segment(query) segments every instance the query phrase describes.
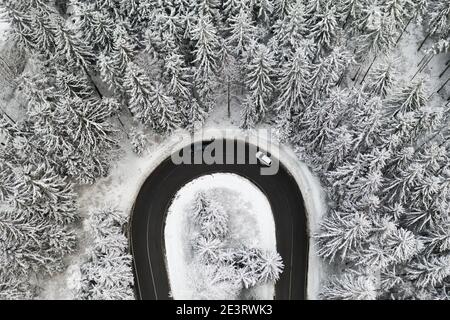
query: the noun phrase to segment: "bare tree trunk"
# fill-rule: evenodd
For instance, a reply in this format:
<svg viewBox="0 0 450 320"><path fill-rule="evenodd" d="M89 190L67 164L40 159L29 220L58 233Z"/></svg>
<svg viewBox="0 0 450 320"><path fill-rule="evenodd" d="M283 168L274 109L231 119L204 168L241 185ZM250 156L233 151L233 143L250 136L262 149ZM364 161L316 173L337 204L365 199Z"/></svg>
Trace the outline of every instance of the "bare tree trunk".
<svg viewBox="0 0 450 320"><path fill-rule="evenodd" d="M418 68L424 61L428 56L428 54L425 54L417 65Z"/></svg>
<svg viewBox="0 0 450 320"><path fill-rule="evenodd" d="M446 68L444 70L439 76L440 79L446 72L450 67L450 64L448 64Z"/></svg>
<svg viewBox="0 0 450 320"><path fill-rule="evenodd" d="M430 31L422 42L417 50L418 51L420 51L422 47L428 38L430 37L431 33Z"/></svg>
<svg viewBox="0 0 450 320"><path fill-rule="evenodd" d="M416 72L411 79L412 80L421 72L422 72L429 63L434 57L434 55L431 55Z"/></svg>
<svg viewBox="0 0 450 320"><path fill-rule="evenodd" d="M230 98L231 100L230 94L230 90L231 88L230 81L228 81L227 86L227 106L228 114L228 118L231 118L231 103Z"/></svg>
<svg viewBox="0 0 450 320"><path fill-rule="evenodd" d="M438 93L441 91L450 80L450 78L447 79L447 80L440 88L437 92Z"/></svg>
<svg viewBox="0 0 450 320"><path fill-rule="evenodd" d="M369 66L369 67L365 73L360 83L361 85L365 80L365 79L367 76L370 70L375 62L377 58L376 54L373 60Z"/></svg>
<svg viewBox="0 0 450 320"><path fill-rule="evenodd" d="M101 99L103 99L103 96L100 91L96 84L92 78L91 74L89 72L86 67L86 66L83 65L82 67L86 75L90 81L93 86L94 89L100 98Z"/></svg>
<svg viewBox="0 0 450 320"><path fill-rule="evenodd" d="M402 29L401 33L398 38L396 42L395 46L395 48L401 39L404 33L407 29L411 22L414 18L414 17L415 16L411 17L405 27Z"/></svg>
<svg viewBox="0 0 450 320"><path fill-rule="evenodd" d="M360 65L356 73L351 79L353 81L355 81L359 75L361 69L361 65Z"/></svg>
<svg viewBox="0 0 450 320"><path fill-rule="evenodd" d="M1 113L5 115L9 120L10 121L14 124L18 123L4 110L4 109L0 107L0 109Z"/></svg>

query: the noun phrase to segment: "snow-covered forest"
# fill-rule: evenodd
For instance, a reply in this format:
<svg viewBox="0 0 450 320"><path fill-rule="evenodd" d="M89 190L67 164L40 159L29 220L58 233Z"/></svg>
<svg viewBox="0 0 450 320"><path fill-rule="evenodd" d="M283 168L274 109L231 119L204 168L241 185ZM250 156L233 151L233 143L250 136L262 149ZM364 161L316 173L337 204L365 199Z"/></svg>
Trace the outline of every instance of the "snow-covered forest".
<svg viewBox="0 0 450 320"><path fill-rule="evenodd" d="M77 234L73 231L80 219L79 189L109 175L111 166L123 155L123 146L128 145L141 155L150 140L157 136L161 139L182 129L197 131L216 109L225 108L230 114L232 101L239 101L241 129L250 129L260 126L276 128L280 141L294 147L300 159L307 162L321 179L328 196L329 213L316 236L320 244L319 253L335 273L323 284L322 297L326 299L448 299L450 286L450 169L449 162L450 2L445 0L55 0L0 0L1 17L9 26L0 51L0 76L3 89L0 104L0 299L36 298L39 291L38 278L55 276L66 268L65 257L77 250ZM82 298L130 298L132 278L122 230L124 222L113 209L92 214L98 245L94 247L85 270ZM115 268L130 279L101 278L99 268L110 267L113 259ZM121 283L121 289L106 287ZM99 287L88 288L94 281Z"/></svg>
<svg viewBox="0 0 450 320"><path fill-rule="evenodd" d="M230 235L229 224L229 214L209 193L201 191L197 193L191 204L190 215L195 224L195 230L192 236L192 250L194 258L189 268L193 283L195 283L198 299L231 300L243 298L243 289L248 289L264 283L272 283L277 281L284 268L281 256L276 252L246 245L245 243L230 246L230 240L234 237Z"/></svg>

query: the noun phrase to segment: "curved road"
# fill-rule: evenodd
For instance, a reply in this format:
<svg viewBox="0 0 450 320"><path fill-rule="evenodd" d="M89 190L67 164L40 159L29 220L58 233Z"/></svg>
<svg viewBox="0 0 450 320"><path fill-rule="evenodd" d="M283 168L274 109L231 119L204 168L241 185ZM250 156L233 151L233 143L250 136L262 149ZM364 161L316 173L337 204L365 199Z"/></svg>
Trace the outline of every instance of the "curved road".
<svg viewBox="0 0 450 320"><path fill-rule="evenodd" d="M227 164L215 164L211 165L201 164L188 164L174 165L170 157L164 161L152 172L143 185L135 202L130 225L130 241L131 249L134 260L135 286L138 299L151 300L170 299L170 291L165 259L164 229L167 212L173 198L181 187L194 179L203 175L221 172L237 174L247 178L259 187L266 195L271 205L274 216L276 228L277 249L283 259L285 267L280 279L276 285L275 298L279 300L306 299L306 280L308 260L308 240L306 232L306 220L303 199L297 184L282 163L277 174L268 176L260 175L260 165L256 164ZM191 155L203 151L201 147L191 145ZM235 150L241 142L235 141L234 146ZM244 147L249 151L249 144ZM249 155L254 158L254 154Z"/></svg>

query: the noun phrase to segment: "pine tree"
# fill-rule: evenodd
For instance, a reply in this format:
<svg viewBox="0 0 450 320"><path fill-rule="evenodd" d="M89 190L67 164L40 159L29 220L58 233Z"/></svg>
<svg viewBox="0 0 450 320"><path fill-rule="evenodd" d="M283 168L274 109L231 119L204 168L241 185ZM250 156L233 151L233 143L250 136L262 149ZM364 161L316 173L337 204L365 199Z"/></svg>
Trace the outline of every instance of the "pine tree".
<svg viewBox="0 0 450 320"><path fill-rule="evenodd" d="M226 44L238 58L242 58L245 54L248 49L247 48L250 42L253 38L256 31L256 29L253 23L249 12L247 6L241 6L237 14L233 15L229 18L229 28L228 33L229 35L226 39Z"/></svg>
<svg viewBox="0 0 450 320"><path fill-rule="evenodd" d="M287 48L294 52L299 46L305 43L302 41L307 33L307 29L305 19L305 9L302 1L295 1L295 3L289 5L287 9L287 13L283 19L278 21L274 28L275 28L275 34L274 36L277 40L279 47L283 48Z"/></svg>
<svg viewBox="0 0 450 320"><path fill-rule="evenodd" d="M76 219L76 210L75 195L72 184L68 183L65 178L60 177L53 169L41 163L39 166L28 165L19 170L15 179L14 189L16 190L15 200L20 208L24 209L61 224L66 224L72 222Z"/></svg>
<svg viewBox="0 0 450 320"><path fill-rule="evenodd" d="M154 87L151 93L151 97L150 98L154 115L154 119L152 122L152 126L155 131L159 133L168 133L179 127L181 120L181 116L178 110L176 110L174 101L171 97L166 94L166 91L162 84L157 83Z"/></svg>
<svg viewBox="0 0 450 320"><path fill-rule="evenodd" d="M267 24L269 22L274 10L273 0L254 0L254 9L257 13L256 16L258 20L262 22Z"/></svg>
<svg viewBox="0 0 450 320"><path fill-rule="evenodd" d="M263 251L260 258L261 260L259 263L260 267L259 276L259 281L264 283L265 282L277 282L282 272L284 267L281 256L277 252L269 251Z"/></svg>
<svg viewBox="0 0 450 320"><path fill-rule="evenodd" d="M377 65L370 73L365 88L366 92L372 95L378 95L384 99L388 94L392 88L395 79L397 75L396 67L397 61L396 59L388 59Z"/></svg>
<svg viewBox="0 0 450 320"><path fill-rule="evenodd" d="M107 54L111 51L114 39L113 36L115 26L114 22L109 15L101 11L98 11L93 4L88 4L77 2L74 7L75 17L77 18L75 27L82 36L84 42L90 44L95 52Z"/></svg>
<svg viewBox="0 0 450 320"><path fill-rule="evenodd" d="M218 259L219 255L219 251L222 247L222 243L220 239L214 238L199 237L195 242L193 246L196 254L201 262L205 264L214 264Z"/></svg>
<svg viewBox="0 0 450 320"><path fill-rule="evenodd" d="M445 280L450 274L450 262L448 256L443 256L441 257L433 257L430 259L423 259L412 263L411 266L406 268L407 274L407 278L413 280L416 286L420 288L432 287L436 287L442 285Z"/></svg>
<svg viewBox="0 0 450 320"><path fill-rule="evenodd" d="M429 24L429 32L433 35L441 35L443 39L449 33L450 29L449 24L450 4L446 1L436 1L433 5L429 10L431 17Z"/></svg>
<svg viewBox="0 0 450 320"><path fill-rule="evenodd" d="M241 120L240 127L244 129L250 129L254 128L257 122L258 116L256 109L257 109L255 104L256 98L251 96L252 95L247 95L247 96L242 105L241 118Z"/></svg>
<svg viewBox="0 0 450 320"><path fill-rule="evenodd" d="M337 7L337 12L338 12L340 16L342 21L344 21L344 27L347 26L362 15L362 10L370 4L367 0L344 0L339 3Z"/></svg>
<svg viewBox="0 0 450 320"><path fill-rule="evenodd" d="M333 278L327 286L323 289L322 294L322 298L329 300L375 300L377 296L374 280L371 277L363 275L359 275L352 273L345 273L342 277L338 278Z"/></svg>
<svg viewBox="0 0 450 320"><path fill-rule="evenodd" d="M272 53L264 45L259 45L255 54L247 67L245 83L247 87L249 96L256 101L253 102L254 108L255 120L257 122L263 119L270 106L270 102L274 87L273 81L275 72L275 62Z"/></svg>
<svg viewBox="0 0 450 320"><path fill-rule="evenodd" d="M20 279L26 278L33 273L43 272L44 274L51 275L60 272L64 269L63 257L67 254L74 252L76 241L74 233L69 231L64 227L56 225L47 220L36 217L31 214L15 209L2 210L0 217L0 229L2 236L0 244L3 254L2 259L0 259L0 270L7 270L14 272L12 279Z"/></svg>
<svg viewBox="0 0 450 320"><path fill-rule="evenodd" d="M134 129L130 131L129 135L131 144L133 148L133 151L139 156L143 155L145 151L148 144L148 139L144 132L141 131L136 129Z"/></svg>
<svg viewBox="0 0 450 320"><path fill-rule="evenodd" d="M83 300L129 300L134 299L133 284L132 261L131 257L128 253L128 242L123 232L126 221L126 217L114 208L101 208L91 212L90 227L94 235L94 241L89 251L89 256L87 261L80 267L81 275L81 282L79 291L77 293L77 298Z"/></svg>
<svg viewBox="0 0 450 320"><path fill-rule="evenodd" d="M331 89L337 85L339 80L348 67L353 61L353 57L343 46L339 46L332 49L332 51L327 55L323 57L319 57L318 61L311 66L309 82L312 92L312 99L316 102L320 100L320 98L327 96Z"/></svg>
<svg viewBox="0 0 450 320"><path fill-rule="evenodd" d="M385 0L382 4L382 9L385 16L391 18L394 22L398 29L404 28L407 20L411 18L412 14L413 5L413 1L409 0Z"/></svg>
<svg viewBox="0 0 450 320"><path fill-rule="evenodd" d="M391 17L382 17L377 21L369 26L357 40L358 46L356 56L360 59L368 54L372 55L376 57L380 54L389 51L395 44L397 37L397 31L395 27L394 22Z"/></svg>
<svg viewBox="0 0 450 320"><path fill-rule="evenodd" d="M14 275L9 274L6 269L1 271L0 276L0 300L31 300L35 295L36 288L35 288L27 281L23 279L20 279Z"/></svg>
<svg viewBox="0 0 450 320"><path fill-rule="evenodd" d="M419 110L426 104L427 98L426 93L424 87L424 80L419 80L412 83L407 84L400 88L390 97L389 102L390 108L393 115L403 114Z"/></svg>
<svg viewBox="0 0 450 320"><path fill-rule="evenodd" d="M200 16L197 21L197 24L192 31L192 37L195 42L195 47L194 54L196 59L192 62L195 66L194 81L195 86L198 91L199 96L206 110L211 110L214 104L213 90L216 85L219 65L217 60L219 52L218 51L220 43L219 42L216 29L212 23L210 16Z"/></svg>
<svg viewBox="0 0 450 320"><path fill-rule="evenodd" d="M310 65L305 50L302 48L298 48L282 66L279 71L279 79L277 86L280 93L276 103L276 108L282 113L290 115L293 113L297 113L307 108L309 104L310 94L311 90L308 86L310 82Z"/></svg>
<svg viewBox="0 0 450 320"><path fill-rule="evenodd" d="M311 30L310 35L314 40L317 45L317 53L327 52L333 47L337 37L338 31L338 23L336 17L336 6L331 6L327 3L323 9L315 15L315 23Z"/></svg>
<svg viewBox="0 0 450 320"><path fill-rule="evenodd" d="M152 123L155 111L151 101L151 94L153 90L151 81L150 80L137 65L132 63L128 65L124 78L124 87L126 91L130 110L136 118L145 124L150 124Z"/></svg>
<svg viewBox="0 0 450 320"><path fill-rule="evenodd" d="M183 56L177 52L173 52L169 54L165 60L165 64L164 76L168 85L167 89L169 94L175 97L175 99L189 99L191 91L191 86L189 70L185 65L183 60Z"/></svg>

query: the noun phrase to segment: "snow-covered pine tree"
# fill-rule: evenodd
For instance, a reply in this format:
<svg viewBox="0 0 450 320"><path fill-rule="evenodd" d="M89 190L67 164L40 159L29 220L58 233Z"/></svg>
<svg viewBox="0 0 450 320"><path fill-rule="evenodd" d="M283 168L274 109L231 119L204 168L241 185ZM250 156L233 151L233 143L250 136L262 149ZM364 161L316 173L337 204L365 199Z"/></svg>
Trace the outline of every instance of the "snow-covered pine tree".
<svg viewBox="0 0 450 320"><path fill-rule="evenodd" d="M312 99L314 103L320 102L320 99L327 96L332 88L336 86L349 65L353 64L353 55L343 46L338 46L333 48L329 54L325 56L320 56L317 62L313 63L310 67L310 77L308 83L311 89Z"/></svg>
<svg viewBox="0 0 450 320"><path fill-rule="evenodd" d="M133 284L134 286L134 279L132 271L132 259L128 252L128 241L123 233L126 225L126 216L120 212L113 208L104 208L91 211L90 227L94 237L93 243L89 251L89 256L86 262L80 266L81 276L81 280L80 288L76 293L77 298L83 300L127 300L134 299Z"/></svg>
<svg viewBox="0 0 450 320"><path fill-rule="evenodd" d="M174 97L176 101L187 99L190 97L191 91L191 84L189 70L184 62L183 56L177 52L172 52L166 56L164 64L164 70L163 74L165 82L168 84L167 87L168 94Z"/></svg>
<svg viewBox="0 0 450 320"><path fill-rule="evenodd" d="M350 25L357 19L361 16L363 9L369 5L369 0L343 0L338 3L337 8L337 12L340 16L340 20L343 21L343 26L346 27Z"/></svg>
<svg viewBox="0 0 450 320"><path fill-rule="evenodd" d="M417 111L424 107L427 101L427 98L424 86L425 84L424 78L419 80L406 84L396 90L389 99L389 109L391 110L391 114L394 116L405 114L411 112Z"/></svg>
<svg viewBox="0 0 450 320"><path fill-rule="evenodd" d="M0 201L3 202L10 201L14 201L14 195L16 190L15 185L15 177L12 165L11 163L8 163L6 159L0 159Z"/></svg>
<svg viewBox="0 0 450 320"><path fill-rule="evenodd" d="M28 211L32 214L39 215L40 217L52 220L59 224L65 224L73 222L76 218L76 200L73 185L68 182L66 178L59 176L54 169L44 164L35 165L29 164L23 164L23 168L16 168L15 184L14 185L15 193L14 200L22 210Z"/></svg>
<svg viewBox="0 0 450 320"><path fill-rule="evenodd" d="M390 92L394 83L397 73L396 67L397 65L397 59L387 58L383 62L378 64L369 74L368 79L364 87L364 90L371 95L377 95L381 97L381 98L385 98Z"/></svg>
<svg viewBox="0 0 450 320"><path fill-rule="evenodd" d="M216 239L224 239L228 234L228 215L225 211L221 206L221 205L214 201L211 202L207 209L207 213L203 216L199 222L201 230L201 234L205 237L209 239L215 238Z"/></svg>
<svg viewBox="0 0 450 320"><path fill-rule="evenodd" d="M62 70L56 70L55 80L55 90L63 97L77 99L91 99L95 94L93 89L87 78L79 70L75 70L69 73L69 72Z"/></svg>
<svg viewBox="0 0 450 320"><path fill-rule="evenodd" d="M151 81L141 68L139 68L135 63L130 63L127 68L123 80L128 99L128 106L133 115L144 124L150 124L152 123L155 111L151 101L151 94L153 90Z"/></svg>
<svg viewBox="0 0 450 320"><path fill-rule="evenodd" d="M95 4L78 1L72 4L74 13L72 17L76 22L74 27L82 36L83 41L91 46L95 53L109 54L112 48L114 39L113 33L116 26L115 22L110 15L109 15L104 11L97 10Z"/></svg>
<svg viewBox="0 0 450 320"><path fill-rule="evenodd" d="M255 105L255 101L258 100L250 95L247 95L242 105L240 127L244 129L251 129L255 127L258 117L258 115L256 111L257 107Z"/></svg>
<svg viewBox="0 0 450 320"><path fill-rule="evenodd" d="M254 109L252 113L255 117L253 122L256 123L260 121L265 117L266 113L270 108L271 101L274 88L273 80L275 76L275 63L273 54L265 45L258 45L258 46L254 54L246 68L246 77L245 82L248 92L249 98L255 100L251 103Z"/></svg>
<svg viewBox="0 0 450 320"><path fill-rule="evenodd" d="M288 5L286 14L285 14L283 19L278 20L274 27L274 36L280 48L288 49L291 51L295 51L297 47L306 44L302 41L307 33L307 29L305 19L305 9L302 0L298 0L293 3ZM283 54L286 55L287 53Z"/></svg>
<svg viewBox="0 0 450 320"><path fill-rule="evenodd" d="M340 32L337 19L336 7L330 4L331 3L326 3L324 7L318 12L316 12L314 17L315 19L314 25L310 28L310 37L312 37L317 47L317 51L316 55L327 53L333 47Z"/></svg>
<svg viewBox="0 0 450 320"><path fill-rule="evenodd" d="M437 35L444 39L449 35L450 29L450 22L449 24L450 16L450 5L448 1L442 0L436 1L431 1L429 10L430 14L429 29L429 35Z"/></svg>
<svg viewBox="0 0 450 320"><path fill-rule="evenodd" d="M190 99L181 102L180 107L182 115L182 126L189 130L191 133L202 126L205 120L209 113L204 109L206 109L198 96L198 94L194 88L191 88L191 94Z"/></svg>
<svg viewBox="0 0 450 320"><path fill-rule="evenodd" d="M215 106L213 91L217 83L217 76L219 69L218 61L220 44L216 28L213 24L210 16L206 15L202 15L198 17L196 25L192 31L192 37L195 42L194 59L193 64L195 68L194 79L194 85L202 104L207 112Z"/></svg>
<svg viewBox="0 0 450 320"><path fill-rule="evenodd" d="M123 25L118 25L114 30L113 35L113 39L111 54L111 61L113 64L115 69L121 74L125 73L127 67L130 62L132 62L137 50L136 46Z"/></svg>
<svg viewBox="0 0 450 320"><path fill-rule="evenodd" d="M201 236L194 240L193 249L199 260L203 263L207 265L212 265L216 264L219 258L219 251L223 248L223 244L221 240L217 238L209 238Z"/></svg>
<svg viewBox="0 0 450 320"><path fill-rule="evenodd" d="M289 7L292 5L296 5L293 3L301 2L303 1L283 0L276 0L274 1L272 19L274 21L283 20L289 12Z"/></svg>
<svg viewBox="0 0 450 320"><path fill-rule="evenodd" d="M344 111L349 103L349 94L347 90L334 89L326 99L320 104L313 105L304 112L299 118L299 133L293 139L304 144L312 152L320 152L327 143L330 142L335 135L335 130L346 116L347 116Z"/></svg>
<svg viewBox="0 0 450 320"><path fill-rule="evenodd" d="M164 134L165 133L169 133L179 127L181 123L181 118L182 116L179 110L176 109L175 102L172 97L167 95L166 90L162 84L156 83L153 88L150 99L152 105L152 109L154 113L154 119L152 122L152 128L158 133Z"/></svg>
<svg viewBox="0 0 450 320"><path fill-rule="evenodd" d="M377 298L376 285L373 277L365 275L360 275L353 273L347 273L340 277L335 277L326 285L321 294L323 299L330 300L374 300Z"/></svg>
<svg viewBox="0 0 450 320"><path fill-rule="evenodd" d="M191 217L199 224L203 216L207 214L207 209L210 205L211 204L211 200L208 195L204 192L201 191L197 193L196 194L191 207Z"/></svg>
<svg viewBox="0 0 450 320"><path fill-rule="evenodd" d="M392 19L397 29L401 29L404 28L408 20L412 17L414 5L412 0L386 0L381 3L381 8L383 12L385 17L388 17Z"/></svg>
<svg viewBox="0 0 450 320"><path fill-rule="evenodd" d="M358 60L365 60L368 54L375 58L380 54L387 52L394 46L398 37L398 30L396 29L395 22L391 17L387 16L377 17L375 21L371 22L363 29L362 34L357 40L357 47L356 56Z"/></svg>
<svg viewBox="0 0 450 320"><path fill-rule="evenodd" d="M254 3L253 4L253 10L256 11L256 19L261 23L263 23L268 24L273 13L274 9L274 7L273 0L254 0L250 2Z"/></svg>
<svg viewBox="0 0 450 320"><path fill-rule="evenodd" d="M16 276L12 274L7 270L1 269L0 276L0 300L31 300L35 295L36 288L35 288L25 279L21 279Z"/></svg>
<svg viewBox="0 0 450 320"><path fill-rule="evenodd" d="M246 51L248 50L248 46L255 35L256 29L250 15L249 9L246 5L241 5L239 11L235 14L231 15L229 19L229 28L227 31L228 36L225 40L226 46L230 48L237 58L241 58L245 56Z"/></svg>
<svg viewBox="0 0 450 320"><path fill-rule="evenodd" d="M290 55L289 60L282 64L279 70L278 75L279 80L277 84L279 95L275 103L277 109L283 117L289 118L293 114L297 114L309 107L311 90L309 86L311 74L311 66L305 48L298 48Z"/></svg>
<svg viewBox="0 0 450 320"><path fill-rule="evenodd" d="M277 282L284 268L284 264L283 264L281 256L277 252L273 251L262 251L260 255L259 268L259 282L262 283L273 282Z"/></svg>
<svg viewBox="0 0 450 320"><path fill-rule="evenodd" d="M63 257L67 254L74 252L76 244L75 234L63 226L59 226L48 220L33 215L33 213L28 213L18 209L6 208L2 208L0 216L0 226L1 236L0 246L2 253L2 259L0 259L0 271L7 273L12 272L11 280L22 282L20 279L28 279L35 273L43 272L48 275L52 275L62 271L64 267Z"/></svg>
<svg viewBox="0 0 450 320"><path fill-rule="evenodd" d="M66 26L62 24L64 22L58 22L56 30L57 35L56 50L56 54L57 58L62 60L64 65L70 66L74 68L82 68L88 75L88 71L93 60L94 55L90 50L86 43L83 42L78 33Z"/></svg>
<svg viewBox="0 0 450 320"><path fill-rule="evenodd" d="M145 151L148 144L148 138L146 134L143 131L136 128L134 128L129 132L129 136L131 144L133 148L133 151L139 156L143 155Z"/></svg>

